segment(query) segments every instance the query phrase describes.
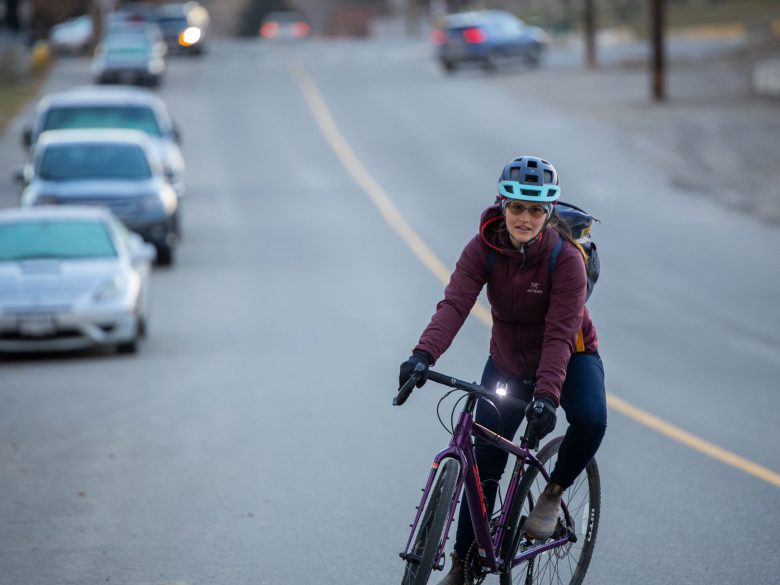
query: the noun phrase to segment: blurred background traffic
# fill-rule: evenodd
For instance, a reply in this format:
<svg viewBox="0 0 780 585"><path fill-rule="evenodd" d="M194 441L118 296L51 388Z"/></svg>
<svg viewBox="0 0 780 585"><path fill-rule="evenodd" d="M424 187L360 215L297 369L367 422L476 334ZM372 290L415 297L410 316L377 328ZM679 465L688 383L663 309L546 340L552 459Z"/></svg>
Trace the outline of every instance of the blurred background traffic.
<svg viewBox="0 0 780 585"><path fill-rule="evenodd" d="M435 421L436 390L425 385L402 410L390 407L398 370L430 315L463 245L475 233L480 212L494 200L497 175L507 160L526 153L552 160L561 175L563 198L594 213L602 268L598 289L588 303L599 334L610 396L610 426L600 454L604 517L587 582L610 584L776 582L780 561L772 548L780 477L777 376L780 365L780 267L775 252L780 244L780 2L773 0L223 0L176 2L85 0L0 0L0 494L0 583L395 583L401 578L399 552L421 478L444 434ZM470 319L437 368L467 379L479 378L490 333L482 319Z"/></svg>

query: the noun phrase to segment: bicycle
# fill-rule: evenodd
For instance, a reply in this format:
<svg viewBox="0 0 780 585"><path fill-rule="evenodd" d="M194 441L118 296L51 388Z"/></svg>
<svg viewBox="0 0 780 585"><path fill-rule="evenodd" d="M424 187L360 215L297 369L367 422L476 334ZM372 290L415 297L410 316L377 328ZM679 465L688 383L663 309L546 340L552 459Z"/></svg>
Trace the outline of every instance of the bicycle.
<svg viewBox="0 0 780 585"><path fill-rule="evenodd" d="M444 569L444 550L461 492L465 490L476 538L464 563L474 583L479 584L489 575L498 575L500 585L549 583L579 585L583 580L592 556L599 524L600 506L600 476L595 458L590 461L585 470L564 494L562 512L553 535L545 541L534 540L524 532L524 522L549 479L563 437L552 438L535 456L531 451L539 446L527 424L519 445L475 422L473 416L478 400L519 400L500 392L491 392L476 383L470 383L430 370L427 379L452 388L441 400L457 390L466 391L466 401L457 423L451 430L452 436L449 446L435 457L406 545L400 556L406 562L402 585L426 585L432 571ZM507 488L505 499L495 514L488 517L471 437L487 440L515 457L514 469ZM419 364L393 400L394 405L403 405L426 368ZM453 417L460 399L453 409Z"/></svg>

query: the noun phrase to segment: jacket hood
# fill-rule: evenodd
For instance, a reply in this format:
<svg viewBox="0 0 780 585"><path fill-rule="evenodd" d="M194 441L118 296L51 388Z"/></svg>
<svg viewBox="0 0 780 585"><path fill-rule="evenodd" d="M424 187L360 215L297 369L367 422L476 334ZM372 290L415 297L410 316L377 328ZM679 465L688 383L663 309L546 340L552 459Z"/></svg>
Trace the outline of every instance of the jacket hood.
<svg viewBox="0 0 780 585"><path fill-rule="evenodd" d="M560 236L553 227L547 226L542 230L540 237L521 251L514 248L511 241L500 205L496 204L489 207L483 211L480 223L480 235L483 243L500 254L515 256L524 254L528 262L547 255Z"/></svg>

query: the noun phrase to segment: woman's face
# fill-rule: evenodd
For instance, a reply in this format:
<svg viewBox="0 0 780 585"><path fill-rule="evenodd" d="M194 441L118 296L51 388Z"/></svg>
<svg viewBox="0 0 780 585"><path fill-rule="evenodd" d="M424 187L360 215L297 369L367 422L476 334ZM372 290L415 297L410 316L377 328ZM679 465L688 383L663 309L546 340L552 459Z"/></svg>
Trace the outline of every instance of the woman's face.
<svg viewBox="0 0 780 585"><path fill-rule="evenodd" d="M506 205L504 214L507 228L513 246L517 248L533 239L541 230L545 224L546 216L546 209L540 205L534 203L517 201L511 201Z"/></svg>

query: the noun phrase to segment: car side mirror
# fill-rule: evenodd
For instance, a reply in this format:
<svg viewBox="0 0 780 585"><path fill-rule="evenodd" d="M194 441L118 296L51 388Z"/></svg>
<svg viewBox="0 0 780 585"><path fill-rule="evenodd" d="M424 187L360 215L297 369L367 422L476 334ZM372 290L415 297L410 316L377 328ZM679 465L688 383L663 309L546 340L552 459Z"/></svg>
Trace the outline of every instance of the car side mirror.
<svg viewBox="0 0 780 585"><path fill-rule="evenodd" d="M29 126L24 126L22 133L22 144L25 149L30 149L32 145L32 128Z"/></svg>
<svg viewBox="0 0 780 585"><path fill-rule="evenodd" d="M20 188L24 186L25 182L26 182L25 177L24 168L16 168L12 173L12 181L17 184Z"/></svg>
<svg viewBox="0 0 780 585"><path fill-rule="evenodd" d="M20 192L24 190L28 186L32 180L33 173L32 169L28 164L23 167L15 168L12 174L12 180L17 186Z"/></svg>
<svg viewBox="0 0 780 585"><path fill-rule="evenodd" d="M156 258L156 248L152 245L144 241L141 236L135 233L129 233L129 251L133 264L144 263L148 262L153 263Z"/></svg>

